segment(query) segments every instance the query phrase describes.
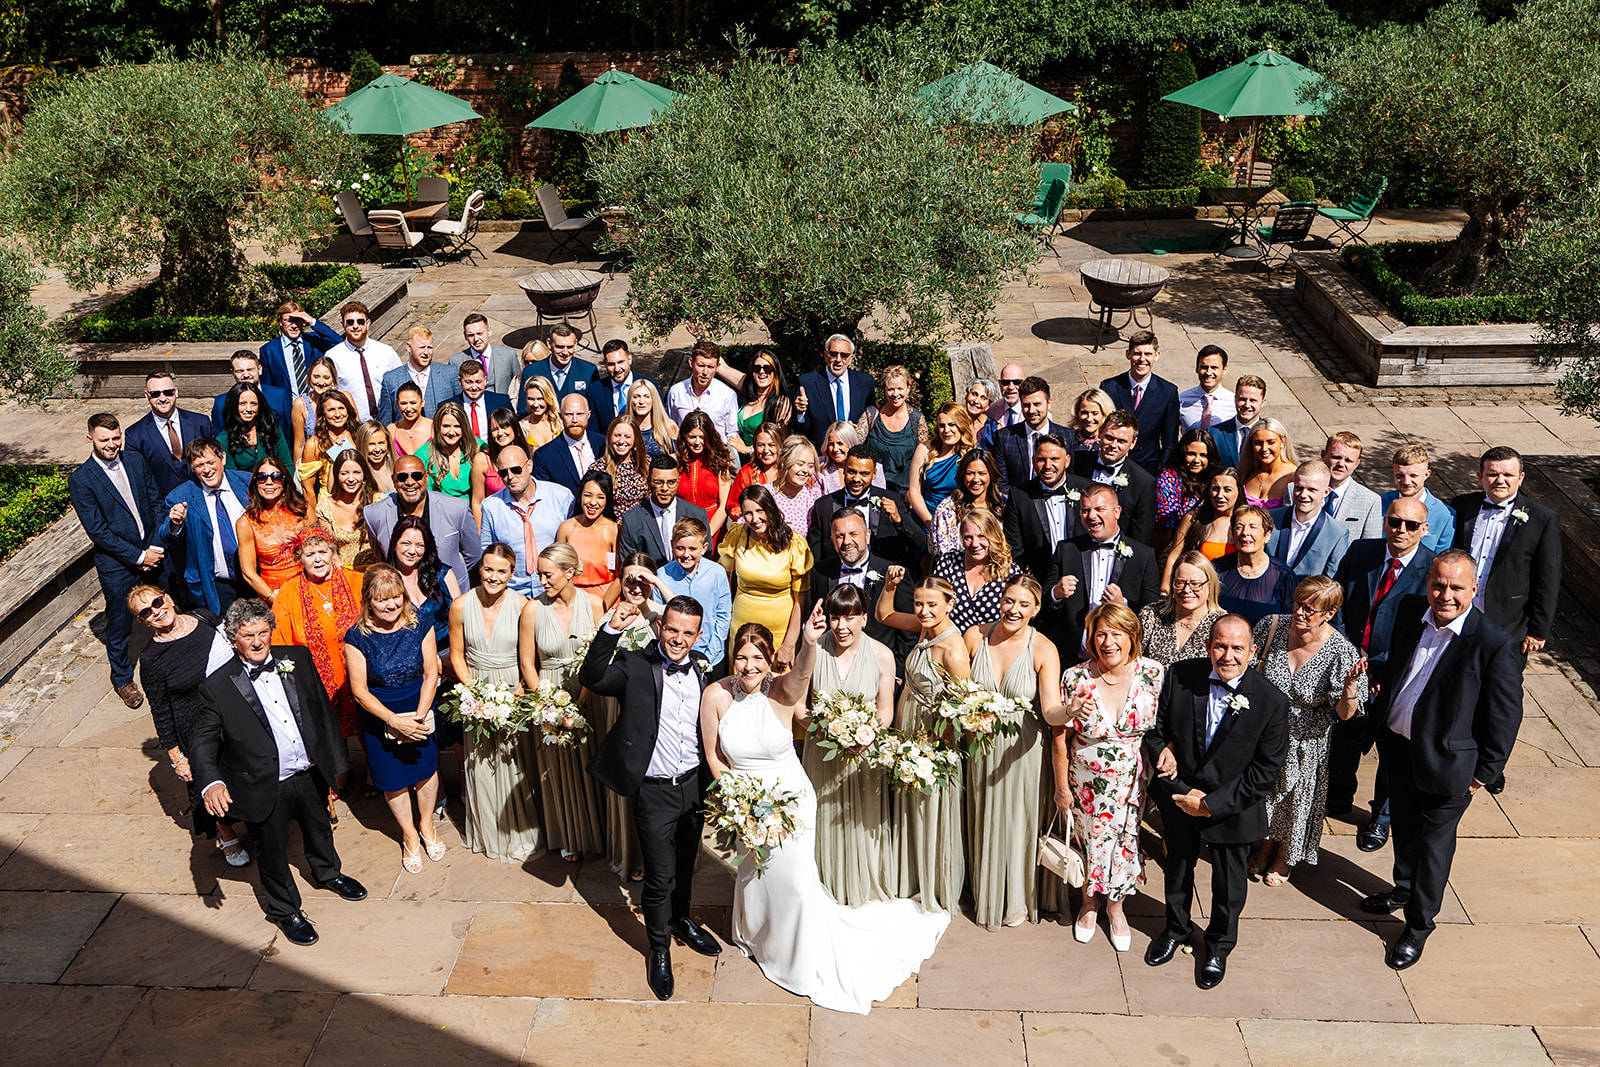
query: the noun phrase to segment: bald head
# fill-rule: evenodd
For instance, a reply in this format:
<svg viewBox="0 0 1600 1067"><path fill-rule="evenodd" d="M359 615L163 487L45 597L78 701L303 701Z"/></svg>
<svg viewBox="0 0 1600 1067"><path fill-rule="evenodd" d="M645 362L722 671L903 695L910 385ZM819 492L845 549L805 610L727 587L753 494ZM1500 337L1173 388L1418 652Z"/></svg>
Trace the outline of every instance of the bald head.
<svg viewBox="0 0 1600 1067"><path fill-rule="evenodd" d="M394 465L394 480L396 491L402 503L409 505L419 504L424 497L427 487L424 464L416 456L406 455L397 459Z"/></svg>
<svg viewBox="0 0 1600 1067"><path fill-rule="evenodd" d="M1020 386L1027 373L1020 365L1013 363L1003 366L1000 375L1000 383L1002 396L1005 405L1013 407L1020 403Z"/></svg>
<svg viewBox="0 0 1600 1067"><path fill-rule="evenodd" d="M562 400L560 407L560 415L565 435L574 440L581 440L585 434L590 415L590 407L586 398L580 394L573 393Z"/></svg>
<svg viewBox="0 0 1600 1067"><path fill-rule="evenodd" d="M529 455L521 445L511 444L502 448L495 458L497 471L513 498L524 501L533 482Z"/></svg>
<svg viewBox="0 0 1600 1067"><path fill-rule="evenodd" d="M1386 514L1384 534L1391 556L1402 557L1413 551L1428 531L1427 506L1419 499L1401 496L1392 501Z"/></svg>

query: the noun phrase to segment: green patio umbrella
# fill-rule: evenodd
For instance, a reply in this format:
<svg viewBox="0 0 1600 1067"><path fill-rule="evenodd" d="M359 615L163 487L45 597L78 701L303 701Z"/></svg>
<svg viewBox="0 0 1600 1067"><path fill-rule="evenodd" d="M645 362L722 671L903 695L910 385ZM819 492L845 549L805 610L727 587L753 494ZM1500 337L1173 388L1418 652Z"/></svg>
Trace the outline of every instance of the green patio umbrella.
<svg viewBox="0 0 1600 1067"><path fill-rule="evenodd" d="M952 114L970 123L982 125L1030 125L1056 114L1077 109L1075 105L1034 86L987 62L978 61L917 90L928 101L930 117Z"/></svg>
<svg viewBox="0 0 1600 1067"><path fill-rule="evenodd" d="M1268 48L1224 70L1164 96L1163 100L1189 105L1218 114L1224 120L1247 117L1255 120L1267 116L1322 114L1323 108L1315 98L1301 101L1302 86L1322 88L1326 81L1321 75ZM1259 122L1253 120L1249 161L1253 165Z"/></svg>
<svg viewBox="0 0 1600 1067"><path fill-rule="evenodd" d="M648 126L678 95L674 91L641 79L613 67L590 84L527 124L529 128L539 128L595 134Z"/></svg>
<svg viewBox="0 0 1600 1067"><path fill-rule="evenodd" d="M409 134L447 124L481 118L465 101L398 75L385 73L361 89L325 109L325 114L351 134L396 135L403 138ZM407 203L412 199L402 143L401 159L404 184L407 190Z"/></svg>

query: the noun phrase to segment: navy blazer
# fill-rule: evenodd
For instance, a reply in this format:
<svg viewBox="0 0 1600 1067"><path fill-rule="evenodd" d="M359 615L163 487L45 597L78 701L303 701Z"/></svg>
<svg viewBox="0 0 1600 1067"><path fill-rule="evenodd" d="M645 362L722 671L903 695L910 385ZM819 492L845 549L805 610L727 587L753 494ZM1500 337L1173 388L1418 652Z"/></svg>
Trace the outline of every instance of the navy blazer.
<svg viewBox="0 0 1600 1067"><path fill-rule="evenodd" d="M120 456L143 523L143 536L120 493L94 457L88 458L68 476L69 500L93 546L96 570L108 574L130 571L138 573L139 563L146 549L156 543L160 519L158 495L149 468L139 454L125 449Z"/></svg>
<svg viewBox="0 0 1600 1067"><path fill-rule="evenodd" d="M532 476L538 480L547 481L563 486L576 497L584 472L576 469L566 435L562 434L546 444L536 449L532 458ZM597 459L604 455L605 439L597 433L587 432L586 437L593 456Z"/></svg>
<svg viewBox="0 0 1600 1067"><path fill-rule="evenodd" d="M1238 437L1239 424L1237 418L1233 417L1210 427L1209 431L1217 445L1222 466L1238 468L1240 457Z"/></svg>
<svg viewBox="0 0 1600 1067"><path fill-rule="evenodd" d="M423 412L425 417L432 418L438 406L453 399L459 391L459 378L454 369L435 360L431 365L427 385L423 398ZM396 394L399 388L412 380L408 363L403 362L401 366L386 372L382 379L377 417L387 425L397 421Z"/></svg>
<svg viewBox="0 0 1600 1067"><path fill-rule="evenodd" d="M644 552L663 566L673 558L670 545L662 543L661 534L648 498L624 513L619 522L619 542L617 554L619 561L636 552ZM672 504L675 509L673 522L690 517L696 518L703 523L708 521L706 511L681 498L676 498Z"/></svg>
<svg viewBox="0 0 1600 1067"><path fill-rule="evenodd" d="M173 457L169 440L157 425L153 412L149 412L126 429L124 449L136 452L145 460L156 488L158 499L164 497L180 484L192 480L192 473L187 463L180 458ZM186 447L192 440L214 436L215 431L211 422L204 414L175 408L181 444Z"/></svg>
<svg viewBox="0 0 1600 1067"><path fill-rule="evenodd" d="M1287 558L1288 528L1292 522L1293 508L1286 506L1270 511L1275 527L1268 544L1268 554L1293 572L1296 580L1313 575L1333 577L1350 543L1349 529L1344 524L1320 509L1309 533L1303 541L1294 559Z"/></svg>
<svg viewBox="0 0 1600 1067"><path fill-rule="evenodd" d="M848 387L849 412L841 414L837 412L833 394L828 384L828 375L825 368L799 375L797 390L803 389L807 397L807 411L796 414L795 426L808 437L819 450L823 448L828 427L835 421L857 422L876 401L876 382L872 375L853 369L847 369L845 377Z"/></svg>
<svg viewBox="0 0 1600 1067"><path fill-rule="evenodd" d="M199 483L191 481L177 487L166 496L165 503L168 510L181 503L187 506L187 515L181 530L174 531L169 517L163 517L158 534L167 550L167 558L174 571L180 574L190 594L192 604L206 607L214 613L220 613L220 600L216 590L214 547L214 518L205 489ZM229 469L224 472L226 481L242 504L248 505L251 472ZM237 560L232 565L237 573Z"/></svg>
<svg viewBox="0 0 1600 1067"><path fill-rule="evenodd" d="M1359 650L1367 620L1372 611L1372 601L1387 565L1388 552L1385 540L1381 538L1359 540L1350 545L1334 576L1343 589L1342 626L1347 637ZM1424 592L1427 571L1435 553L1419 545L1411 561L1401 572L1390 591L1377 606L1369 645L1365 652L1371 665L1386 665L1400 601L1406 596ZM1374 670L1371 679L1381 685L1389 680L1386 671Z"/></svg>
<svg viewBox="0 0 1600 1067"><path fill-rule="evenodd" d="M1154 477L1166 465L1168 455L1175 447L1180 434L1180 392L1174 384L1154 374L1148 379L1142 401L1136 411L1134 407L1131 373L1124 373L1101 381L1100 387L1110 395L1118 408L1134 414L1139 424L1139 435L1129 457Z"/></svg>
<svg viewBox="0 0 1600 1067"><path fill-rule="evenodd" d="M1551 509L1520 494L1512 502L1513 513L1521 511L1528 517L1524 520L1513 516L1504 532L1486 579L1484 594L1485 615L1520 642L1525 635L1548 640L1559 590L1562 554L1559 516ZM1454 497L1450 506L1457 519L1454 547L1471 551L1475 524L1485 499L1481 492Z"/></svg>
<svg viewBox="0 0 1600 1067"><path fill-rule="evenodd" d="M591 407L591 417L590 428L596 432L604 434L611 422L619 413L615 407L612 392L612 380L602 369L591 381L585 391ZM642 381L651 383L664 398L665 391L654 379L633 375L628 388Z"/></svg>
<svg viewBox="0 0 1600 1067"><path fill-rule="evenodd" d="M595 364L575 356L568 367L565 383L556 389L558 403L574 392L588 397L589 382L600 372ZM555 385L549 359L534 360L523 369L518 388L519 412L525 409L526 385L528 379L536 376L543 377Z"/></svg>
<svg viewBox="0 0 1600 1067"><path fill-rule="evenodd" d="M1013 487L1025 486L1035 475L1033 457L1028 448L1028 428L1025 422L1019 422L1010 426L997 429L993 435L992 448L1000 471L1002 491L1009 494ZM1071 459L1071 439L1068 428L1052 420L1047 423L1046 432L1061 435L1069 441L1068 459Z"/></svg>
<svg viewBox="0 0 1600 1067"><path fill-rule="evenodd" d="M262 345L258 351L262 367L262 384L281 389L293 397L299 395L294 377L290 371L284 336L280 332L278 336ZM308 369L311 361L343 341L341 336L321 321L314 321L309 329L302 332L300 338L304 352L304 363Z"/></svg>
<svg viewBox="0 0 1600 1067"><path fill-rule="evenodd" d="M257 384L269 407L277 417L280 429L284 431L286 439L292 444L292 410L294 397L285 389L264 384ZM227 391L214 397L210 417L213 437L223 432L223 414Z"/></svg>

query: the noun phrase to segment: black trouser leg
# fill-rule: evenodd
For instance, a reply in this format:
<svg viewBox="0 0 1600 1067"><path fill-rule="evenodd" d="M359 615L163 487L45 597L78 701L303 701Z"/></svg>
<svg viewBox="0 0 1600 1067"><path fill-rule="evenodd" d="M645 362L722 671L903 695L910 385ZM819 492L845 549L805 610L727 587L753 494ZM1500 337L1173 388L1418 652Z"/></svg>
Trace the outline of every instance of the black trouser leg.
<svg viewBox="0 0 1600 1067"><path fill-rule="evenodd" d="M264 820L247 823L253 843L262 892L265 898L264 910L269 921L281 922L300 910L302 901L287 858L287 842L292 803L281 787L278 802Z"/></svg>
<svg viewBox="0 0 1600 1067"><path fill-rule="evenodd" d="M1331 730L1328 757L1328 779L1327 806L1335 811L1353 804L1357 786L1357 772L1366 738L1368 727L1363 718L1336 721Z"/></svg>
<svg viewBox="0 0 1600 1067"><path fill-rule="evenodd" d="M689 836L689 824L693 824L693 845L698 848L699 825L694 813L699 809L698 782L693 775L687 781L675 784L660 780L643 782L634 799L634 814L645 874L642 890L642 907L650 948L665 949L670 945L669 923L678 913L680 903L686 916L693 869L693 852L685 864L680 854L681 846Z"/></svg>
<svg viewBox="0 0 1600 1067"><path fill-rule="evenodd" d="M1418 791L1411 773L1409 741L1400 736L1386 731L1383 744L1385 760L1389 767L1390 804L1395 855L1394 876L1396 893L1407 897L1404 910L1407 930L1418 938L1426 937L1435 927L1435 918L1441 908L1454 855L1458 825L1471 801L1471 793L1455 797Z"/></svg>
<svg viewBox="0 0 1600 1067"><path fill-rule="evenodd" d="M671 920L689 918L694 872L699 852L704 820L704 808L701 800L698 778L694 777L680 786L682 811L677 823L674 843L675 859L675 883L671 897Z"/></svg>
<svg viewBox="0 0 1600 1067"><path fill-rule="evenodd" d="M300 825L304 852L314 881L320 884L338 877L341 872L341 864L334 845L333 833L327 806L327 791L325 783L315 774L309 773L295 776L282 784L287 787L293 782L294 818Z"/></svg>
<svg viewBox="0 0 1600 1067"><path fill-rule="evenodd" d="M1205 932L1205 946L1210 953L1226 956L1236 944L1238 921L1246 899L1248 886L1247 863L1252 843L1238 844L1211 844L1210 849L1212 868L1212 916Z"/></svg>
<svg viewBox="0 0 1600 1067"><path fill-rule="evenodd" d="M1163 834L1166 856L1163 866L1165 886L1166 926L1164 931L1182 943L1187 943L1192 935L1193 925L1191 914L1195 870L1200 842L1198 834L1193 831L1192 820L1169 803L1161 803L1159 807L1163 822Z"/></svg>

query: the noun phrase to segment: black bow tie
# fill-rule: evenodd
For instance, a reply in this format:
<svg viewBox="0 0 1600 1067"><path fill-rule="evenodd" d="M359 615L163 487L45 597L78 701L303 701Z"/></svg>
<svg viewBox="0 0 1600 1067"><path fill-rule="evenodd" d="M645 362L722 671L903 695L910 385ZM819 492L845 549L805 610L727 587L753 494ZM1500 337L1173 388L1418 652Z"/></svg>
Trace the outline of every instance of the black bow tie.
<svg viewBox="0 0 1600 1067"><path fill-rule="evenodd" d="M254 666L247 665L247 670L250 680L254 681L258 679L260 675L270 670L275 666L275 660L270 657L260 665Z"/></svg>
<svg viewBox="0 0 1600 1067"><path fill-rule="evenodd" d="M1229 683L1218 678L1210 678L1210 685L1215 688L1220 688L1229 693L1233 693L1237 691L1237 680L1233 683Z"/></svg>
<svg viewBox="0 0 1600 1067"><path fill-rule="evenodd" d="M1064 484L1055 488L1051 488L1041 485L1041 495L1043 498L1064 497L1067 495L1067 486Z"/></svg>
<svg viewBox="0 0 1600 1067"><path fill-rule="evenodd" d="M1484 508L1498 511L1502 511L1506 509L1511 505L1511 500L1504 503L1496 503L1485 496L1483 504Z"/></svg>
<svg viewBox="0 0 1600 1067"><path fill-rule="evenodd" d="M1096 471L1114 476L1117 472L1117 466L1097 462L1095 465Z"/></svg>
<svg viewBox="0 0 1600 1067"><path fill-rule="evenodd" d="M1102 542L1092 541L1087 547L1089 551L1107 550L1115 548L1117 543L1116 539Z"/></svg>
<svg viewBox="0 0 1600 1067"><path fill-rule="evenodd" d="M844 565L841 561L840 572L841 577L846 575L863 573L866 569L866 564L864 563L857 566L853 566Z"/></svg>
<svg viewBox="0 0 1600 1067"><path fill-rule="evenodd" d="M691 659L687 658L681 663L676 663L663 657L664 671L669 675L682 673L687 675L693 668L693 663Z"/></svg>
<svg viewBox="0 0 1600 1067"><path fill-rule="evenodd" d="M847 498L844 502L843 506L847 508L864 509L870 505L870 498L864 496L862 497L853 499Z"/></svg>

